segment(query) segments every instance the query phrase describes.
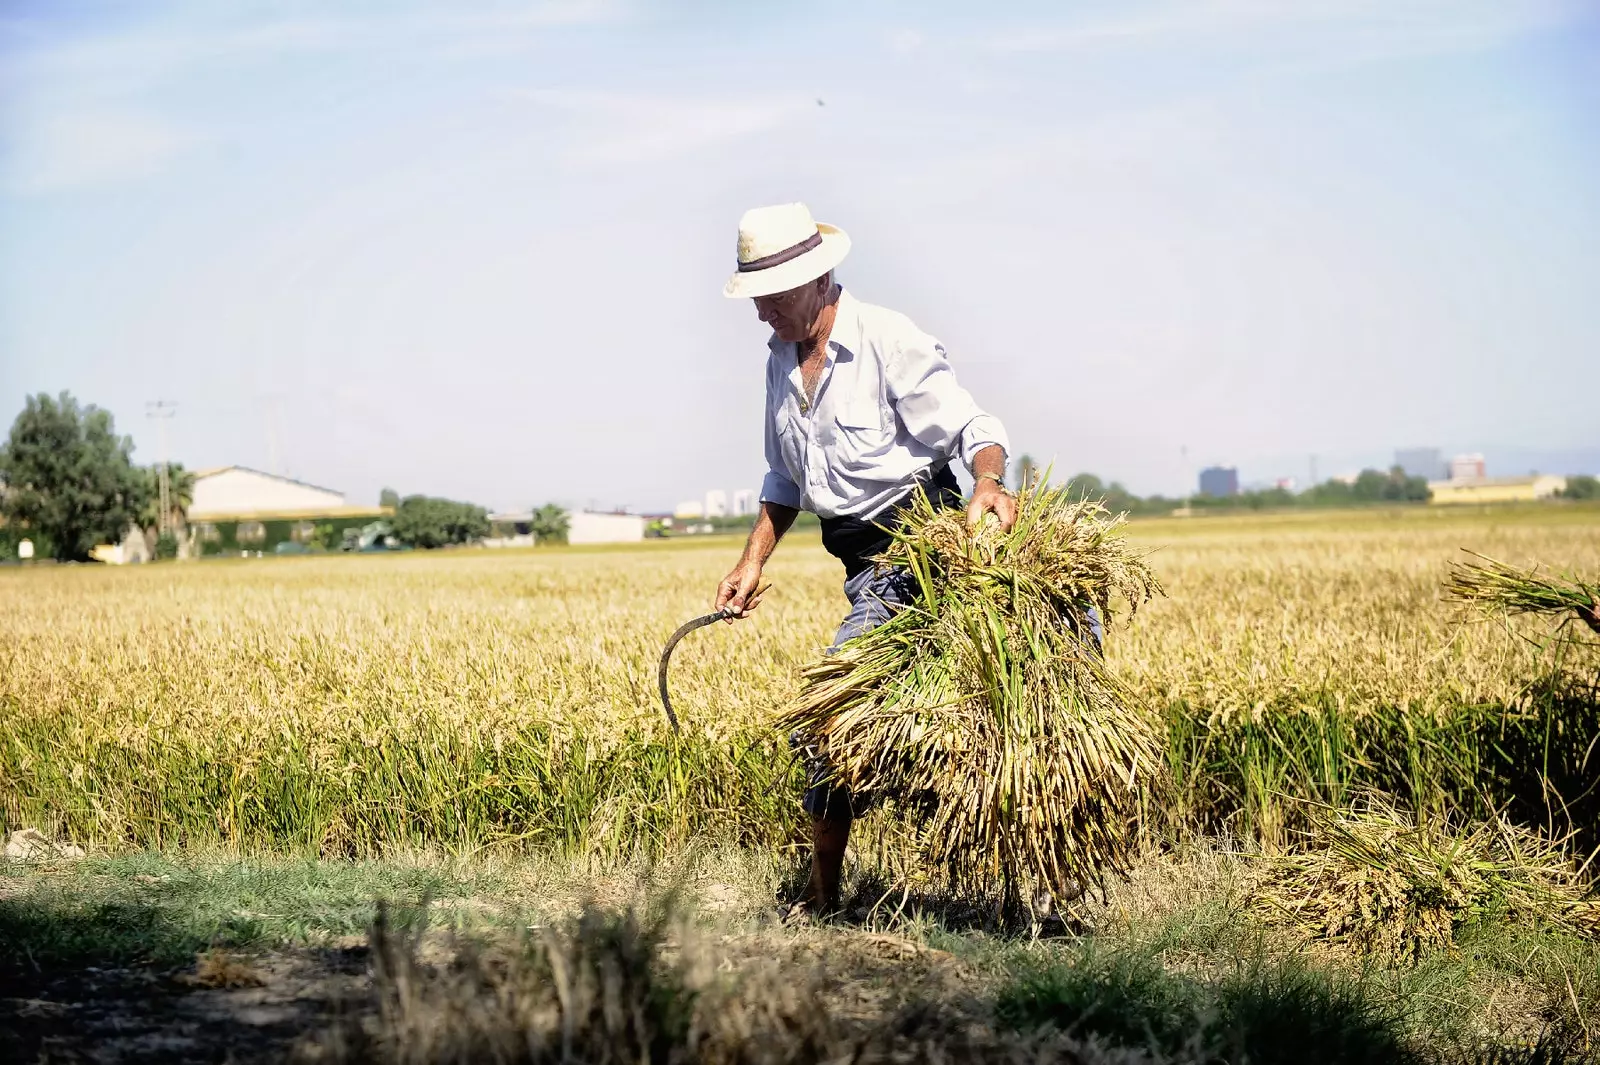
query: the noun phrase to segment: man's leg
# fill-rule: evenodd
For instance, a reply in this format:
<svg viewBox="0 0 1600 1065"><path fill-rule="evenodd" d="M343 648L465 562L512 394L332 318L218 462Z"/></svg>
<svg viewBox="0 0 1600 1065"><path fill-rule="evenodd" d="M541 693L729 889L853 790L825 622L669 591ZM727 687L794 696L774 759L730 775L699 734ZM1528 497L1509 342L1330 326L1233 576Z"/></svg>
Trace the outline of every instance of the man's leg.
<svg viewBox="0 0 1600 1065"><path fill-rule="evenodd" d="M809 879L805 900L808 908L819 914L831 913L839 909L843 863L853 818L850 795L844 788L833 788L823 815L813 817L812 825L813 849Z"/></svg>
<svg viewBox="0 0 1600 1065"><path fill-rule="evenodd" d="M843 864L854 813L854 798L847 787L813 781L807 791L803 805L812 816L813 851L807 889L799 906L818 914L834 912L839 908ZM878 575L868 570L846 580L845 590L852 608L839 629L830 653L847 640L868 631L887 620L894 608L908 602L908 591L903 575L898 573ZM827 767L819 760L815 769L825 772Z"/></svg>

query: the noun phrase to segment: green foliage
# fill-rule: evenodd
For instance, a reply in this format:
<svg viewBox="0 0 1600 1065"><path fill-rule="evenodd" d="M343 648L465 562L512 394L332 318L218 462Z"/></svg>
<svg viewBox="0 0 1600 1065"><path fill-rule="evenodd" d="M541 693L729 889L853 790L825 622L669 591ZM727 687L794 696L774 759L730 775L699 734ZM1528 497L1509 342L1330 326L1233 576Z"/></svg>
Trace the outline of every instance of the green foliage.
<svg viewBox="0 0 1600 1065"><path fill-rule="evenodd" d="M167 560L176 558L178 553L178 539L171 531L161 533L157 538L155 548L155 558Z"/></svg>
<svg viewBox="0 0 1600 1065"><path fill-rule="evenodd" d="M192 503L195 478L194 473L185 469L181 463L168 463L168 476L172 525L176 525L184 520L188 508ZM138 517L138 523L145 528L159 527L161 523L160 508L160 463L140 469L146 480L147 497Z"/></svg>
<svg viewBox="0 0 1600 1065"><path fill-rule="evenodd" d="M1304 502L1314 505L1343 506L1353 504L1389 502L1426 502L1430 495L1425 477L1408 475L1397 465L1386 474L1372 469L1363 470L1352 483L1331 480L1307 490L1300 498Z"/></svg>
<svg viewBox="0 0 1600 1065"><path fill-rule="evenodd" d="M0 966L36 963L182 963L205 947L268 947L364 932L374 918L374 897L395 894L453 898L479 886L440 869L389 862L320 861L260 855L247 860L226 859L179 862L159 852L83 860L65 876L16 876L13 890L0 900ZM22 862L9 867L0 859L0 871L22 873Z"/></svg>
<svg viewBox="0 0 1600 1065"><path fill-rule="evenodd" d="M389 507L397 509L400 505L400 498L397 492L391 488L385 487L380 491L379 505L383 507Z"/></svg>
<svg viewBox="0 0 1600 1065"><path fill-rule="evenodd" d="M1561 498L1577 500L1587 500L1600 499L1600 478L1589 475L1576 474L1568 476L1566 487L1559 494Z"/></svg>
<svg viewBox="0 0 1600 1065"><path fill-rule="evenodd" d="M111 414L92 405L81 407L69 392L54 399L44 394L28 397L0 451L0 484L5 485L0 514L12 525L42 534L59 560L84 561L97 544L118 542L145 509L155 483L131 461L132 441L116 434Z"/></svg>
<svg viewBox="0 0 1600 1065"><path fill-rule="evenodd" d="M1193 1063L1251 1062L1308 1065L1323 1062L1420 1062L1427 1059L1406 1044L1403 1018L1376 985L1308 966L1296 959L1280 962L1246 959L1213 983L1169 971L1153 948L1120 945L1088 949L1071 961L1026 965L999 993L995 1009L1001 1022L1023 1029L1050 1026L1078 1034L1098 1036L1110 1043L1176 1056Z"/></svg>
<svg viewBox="0 0 1600 1065"><path fill-rule="evenodd" d="M567 543L570 527L570 518L567 512L556 503L548 503L533 512L531 528L538 544L563 544Z"/></svg>
<svg viewBox="0 0 1600 1065"><path fill-rule="evenodd" d="M1208 511L1261 510L1306 506L1323 507L1346 507L1370 504L1427 502L1430 495L1425 477L1407 477L1398 466L1386 474L1372 469L1362 471L1353 483L1331 480L1298 493L1279 487L1243 492L1233 496L1192 495L1186 502L1191 508ZM1180 501L1159 496L1139 497L1118 482L1105 483L1096 475L1084 471L1069 481L1075 496L1101 500L1110 512L1137 515L1167 514L1180 506Z"/></svg>
<svg viewBox="0 0 1600 1065"><path fill-rule="evenodd" d="M53 547L47 535L38 530L24 528L14 523L7 524L0 515L0 561L17 559L19 543L24 539L32 541L34 552L34 557L40 559L54 557Z"/></svg>
<svg viewBox="0 0 1600 1065"><path fill-rule="evenodd" d="M469 543L487 536L491 530L485 508L465 503L414 494L401 500L393 520L394 534L401 542L414 547L432 548Z"/></svg>

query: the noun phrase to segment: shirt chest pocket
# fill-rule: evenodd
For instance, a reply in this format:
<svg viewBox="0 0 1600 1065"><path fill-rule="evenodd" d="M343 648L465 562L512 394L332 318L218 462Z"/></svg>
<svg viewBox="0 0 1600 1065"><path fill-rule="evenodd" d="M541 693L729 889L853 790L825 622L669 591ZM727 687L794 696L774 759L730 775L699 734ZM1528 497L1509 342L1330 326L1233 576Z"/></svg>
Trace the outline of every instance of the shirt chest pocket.
<svg viewBox="0 0 1600 1065"><path fill-rule="evenodd" d="M836 426L835 459L846 469L858 471L889 450L893 443L892 416L874 392L864 389L862 393L841 397L844 401L836 405L834 416Z"/></svg>
<svg viewBox="0 0 1600 1065"><path fill-rule="evenodd" d="M850 389L836 397L834 407L834 418L843 429L859 433L877 433L887 429L890 421L890 413L886 408L881 395L881 383L864 373L854 381Z"/></svg>

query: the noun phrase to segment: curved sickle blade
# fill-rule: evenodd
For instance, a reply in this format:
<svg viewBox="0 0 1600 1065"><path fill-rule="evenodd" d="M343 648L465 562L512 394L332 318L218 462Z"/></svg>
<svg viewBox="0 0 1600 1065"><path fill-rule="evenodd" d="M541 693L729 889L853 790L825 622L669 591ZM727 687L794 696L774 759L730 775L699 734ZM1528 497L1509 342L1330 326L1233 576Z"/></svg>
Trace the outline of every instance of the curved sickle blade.
<svg viewBox="0 0 1600 1065"><path fill-rule="evenodd" d="M675 733L681 732L678 720L671 706L668 690L668 669L670 657L675 647L684 636L697 629L736 616L737 612L727 608L688 621L677 629L668 640L660 659L658 674L659 692L666 715Z"/></svg>

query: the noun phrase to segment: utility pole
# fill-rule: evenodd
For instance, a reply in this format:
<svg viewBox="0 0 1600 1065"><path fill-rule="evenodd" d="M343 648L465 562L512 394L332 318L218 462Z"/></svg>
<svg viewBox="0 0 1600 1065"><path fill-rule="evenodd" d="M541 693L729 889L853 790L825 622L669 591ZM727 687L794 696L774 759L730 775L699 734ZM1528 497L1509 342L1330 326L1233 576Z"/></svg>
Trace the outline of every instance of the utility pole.
<svg viewBox="0 0 1600 1065"><path fill-rule="evenodd" d="M158 468L158 530L163 533L171 531L171 517L172 504L170 486L167 424L175 416L177 404L171 401L157 400L147 402L147 417L157 420L160 440L160 464Z"/></svg>
<svg viewBox="0 0 1600 1065"><path fill-rule="evenodd" d="M1180 445L1180 462L1184 479L1183 509L1187 511L1191 504L1191 494L1195 488L1191 474L1191 468L1187 458L1187 444Z"/></svg>

